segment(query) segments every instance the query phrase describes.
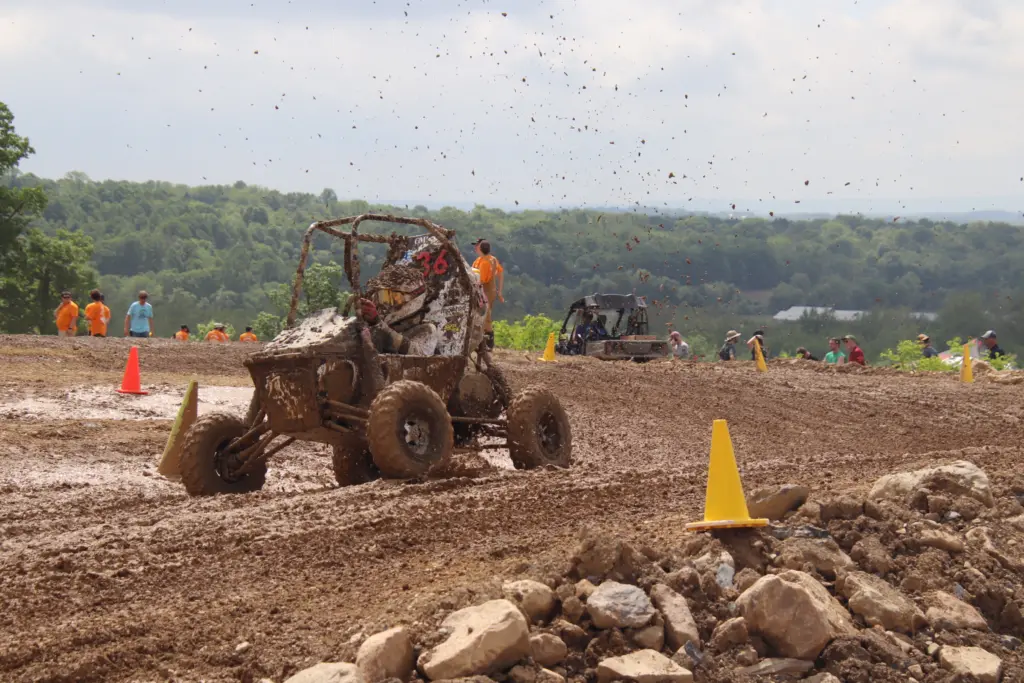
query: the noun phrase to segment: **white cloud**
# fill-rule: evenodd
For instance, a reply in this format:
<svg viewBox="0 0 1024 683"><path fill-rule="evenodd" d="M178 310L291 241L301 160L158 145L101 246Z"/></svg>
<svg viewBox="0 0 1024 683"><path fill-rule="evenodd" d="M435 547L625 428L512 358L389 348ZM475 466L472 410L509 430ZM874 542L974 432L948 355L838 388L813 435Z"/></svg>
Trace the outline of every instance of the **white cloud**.
<svg viewBox="0 0 1024 683"><path fill-rule="evenodd" d="M725 204L742 198L788 210L796 200L1019 196L1024 140L1016 131L1024 79L1024 7L1011 0L823 0L818 2L553 0L538 4L509 0L502 9L477 1L430 7L378 0L371 14L294 1L255 16L241 8L204 14L198 9L169 14L82 0L54 13L27 1L0 13L0 56L21 66L0 73L0 90L39 153L26 167L50 176L75 168L99 176L225 182L238 178L289 189L336 188L341 196L535 203L685 203L693 196Z"/></svg>

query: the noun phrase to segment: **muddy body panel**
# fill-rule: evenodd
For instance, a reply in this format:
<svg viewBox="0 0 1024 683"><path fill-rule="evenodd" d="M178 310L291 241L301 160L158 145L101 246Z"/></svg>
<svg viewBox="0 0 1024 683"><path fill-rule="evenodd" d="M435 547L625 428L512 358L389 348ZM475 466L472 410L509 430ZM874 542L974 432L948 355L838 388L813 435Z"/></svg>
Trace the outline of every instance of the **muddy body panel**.
<svg viewBox="0 0 1024 683"><path fill-rule="evenodd" d="M621 339L619 340L604 340L587 342L585 355L604 360L653 360L667 358L671 352L668 341L650 340L640 340L636 339L628 340Z"/></svg>

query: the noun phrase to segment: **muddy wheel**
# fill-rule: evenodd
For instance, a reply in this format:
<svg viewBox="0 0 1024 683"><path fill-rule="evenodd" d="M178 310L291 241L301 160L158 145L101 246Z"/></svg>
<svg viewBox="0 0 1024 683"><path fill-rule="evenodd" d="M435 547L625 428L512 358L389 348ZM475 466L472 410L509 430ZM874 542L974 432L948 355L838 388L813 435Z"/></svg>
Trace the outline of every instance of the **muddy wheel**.
<svg viewBox="0 0 1024 683"><path fill-rule="evenodd" d="M339 486L343 487L364 484L380 478L380 473L374 464L365 442L356 435L343 435L342 441L333 445L332 462L334 473Z"/></svg>
<svg viewBox="0 0 1024 683"><path fill-rule="evenodd" d="M367 440L373 461L384 477L401 479L421 476L433 467L446 461L452 453L454 440L452 423L444 403L438 394L425 384L409 380L400 380L384 387L370 405L367 427Z"/></svg>
<svg viewBox="0 0 1024 683"><path fill-rule="evenodd" d="M514 465L521 469L530 469L546 465L569 467L571 462L572 440L568 417L556 396L546 389L530 388L519 393L512 401L508 409L508 438L510 455Z"/></svg>
<svg viewBox="0 0 1024 683"><path fill-rule="evenodd" d="M209 414L199 418L185 436L180 463L181 477L187 491L192 497L225 493L246 493L261 489L265 483L266 463L249 473L236 477L222 470L222 451L230 442L246 433L247 426L235 416L226 414Z"/></svg>

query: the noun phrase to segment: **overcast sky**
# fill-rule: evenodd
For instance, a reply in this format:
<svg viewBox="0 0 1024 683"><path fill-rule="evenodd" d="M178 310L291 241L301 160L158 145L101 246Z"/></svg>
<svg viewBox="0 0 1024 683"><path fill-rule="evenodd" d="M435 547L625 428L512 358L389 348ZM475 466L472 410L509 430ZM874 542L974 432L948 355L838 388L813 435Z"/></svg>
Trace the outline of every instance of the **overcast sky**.
<svg viewBox="0 0 1024 683"><path fill-rule="evenodd" d="M78 169L96 179L165 180L195 184L244 181L286 190L318 191L331 186L341 198L483 203L488 205L683 206L791 211L823 205L864 210L894 206L955 210L1024 208L1024 3L1020 0L381 0L3 0L0 13L0 96L14 111L17 131L29 137L38 153L22 168L50 178Z"/></svg>

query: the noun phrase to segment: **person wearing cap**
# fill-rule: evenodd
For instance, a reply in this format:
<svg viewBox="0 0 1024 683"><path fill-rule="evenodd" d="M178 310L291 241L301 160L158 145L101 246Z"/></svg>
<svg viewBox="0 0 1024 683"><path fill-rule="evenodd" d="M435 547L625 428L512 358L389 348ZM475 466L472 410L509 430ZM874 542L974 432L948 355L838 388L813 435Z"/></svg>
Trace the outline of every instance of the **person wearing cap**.
<svg viewBox="0 0 1024 683"><path fill-rule="evenodd" d="M186 325L181 325L179 331L174 334L174 339L180 341L188 341L190 337L190 328Z"/></svg>
<svg viewBox="0 0 1024 683"><path fill-rule="evenodd" d="M864 353L858 345L856 338L852 335L845 335L842 339L846 344L849 362L856 365L866 366L866 361Z"/></svg>
<svg viewBox="0 0 1024 683"><path fill-rule="evenodd" d="M991 359L1000 357L1005 355L1004 350L998 345L996 332L993 330L988 330L981 337L983 343L988 350L988 358Z"/></svg>
<svg viewBox="0 0 1024 683"><path fill-rule="evenodd" d="M826 364L835 365L841 365L845 364L846 356L840 347L840 339L833 337L828 340L830 350L825 356L824 361Z"/></svg>
<svg viewBox="0 0 1024 683"><path fill-rule="evenodd" d="M811 353L804 347L799 347L796 351L796 357L805 360L818 361L819 359Z"/></svg>
<svg viewBox="0 0 1024 683"><path fill-rule="evenodd" d="M487 342L489 348L494 349L494 336L492 322L493 308L496 301L504 302L503 293L504 270L497 258L491 254L491 247L488 241L482 238L473 243L478 257L474 262L472 268L477 274L484 289L488 304L485 316L484 331Z"/></svg>
<svg viewBox="0 0 1024 683"><path fill-rule="evenodd" d="M690 346L683 340L679 331L672 331L670 335L670 340L672 352L672 357L675 359L688 359L690 355Z"/></svg>
<svg viewBox="0 0 1024 683"><path fill-rule="evenodd" d="M73 302L71 292L69 291L63 291L61 295L61 303L54 312L54 317L57 329L58 336L75 336L77 330L79 315L79 308L77 304Z"/></svg>
<svg viewBox="0 0 1024 683"><path fill-rule="evenodd" d="M241 342L257 342L258 338L253 331L252 326L247 326L244 333L240 335L239 340Z"/></svg>
<svg viewBox="0 0 1024 683"><path fill-rule="evenodd" d="M751 360L756 361L757 359L757 354L754 345L756 341L760 346L763 357L767 360L768 356L768 350L765 345L764 338L765 334L763 330L757 330L753 335L746 343L751 352Z"/></svg>
<svg viewBox="0 0 1024 683"><path fill-rule="evenodd" d="M224 329L226 328L225 324L219 323L215 323L212 330L209 331L205 338L205 341L225 342L229 342L230 338Z"/></svg>
<svg viewBox="0 0 1024 683"><path fill-rule="evenodd" d="M153 333L153 311L152 306L148 301L148 293L143 290L138 293L138 300L132 303L127 312L124 324L124 336L143 338L151 337Z"/></svg>
<svg viewBox="0 0 1024 683"><path fill-rule="evenodd" d="M937 350L932 345L930 337L924 334L918 334L918 342L922 347L922 353L925 358L937 357L939 355Z"/></svg>
<svg viewBox="0 0 1024 683"><path fill-rule="evenodd" d="M719 351L719 357L721 360L730 361L736 359L736 351L735 346L737 341L741 338L741 334L735 330L731 330L726 334L725 342Z"/></svg>

